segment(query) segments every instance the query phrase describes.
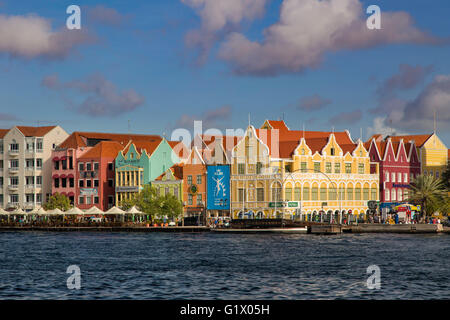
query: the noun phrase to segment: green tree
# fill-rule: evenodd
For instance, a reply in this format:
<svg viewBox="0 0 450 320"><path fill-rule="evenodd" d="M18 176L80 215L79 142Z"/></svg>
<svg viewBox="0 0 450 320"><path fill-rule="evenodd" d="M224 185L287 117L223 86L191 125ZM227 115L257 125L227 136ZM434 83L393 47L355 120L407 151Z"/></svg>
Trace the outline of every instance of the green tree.
<svg viewBox="0 0 450 320"><path fill-rule="evenodd" d="M448 196L443 183L441 179L436 178L431 175L419 175L416 179L411 182L406 201L421 205L422 211L425 216L430 215L439 210L442 210L448 201Z"/></svg>
<svg viewBox="0 0 450 320"><path fill-rule="evenodd" d="M171 220L173 220L179 217L182 213L183 209L182 202L176 197L172 194L168 194L159 198L159 212L158 212L160 216L166 216Z"/></svg>
<svg viewBox="0 0 450 320"><path fill-rule="evenodd" d="M51 196L47 202L42 207L46 210L52 210L57 208L63 211L68 211L71 207L70 199L66 196L58 193L55 193L55 194Z"/></svg>
<svg viewBox="0 0 450 320"><path fill-rule="evenodd" d="M153 221L155 214L157 214L159 209L159 204L160 200L158 199L157 192L155 188L149 185L145 185L142 191L135 195L130 199L123 200L120 204L120 207L125 211L129 209L133 206L135 206L141 211L149 215Z"/></svg>

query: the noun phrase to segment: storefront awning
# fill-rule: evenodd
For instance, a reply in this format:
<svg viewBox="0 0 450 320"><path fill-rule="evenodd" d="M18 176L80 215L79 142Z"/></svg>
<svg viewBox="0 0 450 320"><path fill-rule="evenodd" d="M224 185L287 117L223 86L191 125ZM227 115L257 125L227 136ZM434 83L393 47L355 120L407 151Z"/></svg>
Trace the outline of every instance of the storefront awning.
<svg viewBox="0 0 450 320"><path fill-rule="evenodd" d="M67 178L74 178L74 175L73 174L69 174L68 173Z"/></svg>
<svg viewBox="0 0 450 320"><path fill-rule="evenodd" d="M53 161L55 161L55 162L60 160L59 157L55 157L54 156Z"/></svg>
<svg viewBox="0 0 450 320"><path fill-rule="evenodd" d="M66 178L66 175L65 174L61 174L60 177L61 178Z"/></svg>
<svg viewBox="0 0 450 320"><path fill-rule="evenodd" d="M67 196L72 197L70 196L74 196L74 192L68 192Z"/></svg>
<svg viewBox="0 0 450 320"><path fill-rule="evenodd" d="M51 177L54 179L59 178L59 175L57 174L55 174Z"/></svg>
<svg viewBox="0 0 450 320"><path fill-rule="evenodd" d="M66 156L62 156L61 158L60 156L60 160L65 160L68 158Z"/></svg>

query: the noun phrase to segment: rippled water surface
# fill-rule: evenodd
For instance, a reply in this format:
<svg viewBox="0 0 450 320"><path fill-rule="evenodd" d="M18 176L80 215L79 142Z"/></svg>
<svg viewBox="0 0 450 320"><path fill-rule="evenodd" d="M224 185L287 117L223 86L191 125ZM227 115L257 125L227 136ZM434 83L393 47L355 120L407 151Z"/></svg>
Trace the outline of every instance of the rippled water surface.
<svg viewBox="0 0 450 320"><path fill-rule="evenodd" d="M450 235L406 235L374 234L326 236L308 235L263 235L159 233L76 233L4 232L0 234L0 299L250 299L450 299ZM81 290L67 290L67 266L74 264L81 268ZM367 267L374 264L381 268L381 290L367 290Z"/></svg>

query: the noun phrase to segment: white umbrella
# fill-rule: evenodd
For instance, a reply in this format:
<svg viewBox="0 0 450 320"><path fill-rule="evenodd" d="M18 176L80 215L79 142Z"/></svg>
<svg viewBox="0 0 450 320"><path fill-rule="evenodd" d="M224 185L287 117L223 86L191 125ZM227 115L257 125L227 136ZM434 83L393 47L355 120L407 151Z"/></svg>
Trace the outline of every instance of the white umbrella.
<svg viewBox="0 0 450 320"><path fill-rule="evenodd" d="M36 213L38 214L36 215L47 215L47 213L42 207L38 209Z"/></svg>
<svg viewBox="0 0 450 320"><path fill-rule="evenodd" d="M0 208L0 215L9 215L9 212L5 211L4 209Z"/></svg>
<svg viewBox="0 0 450 320"><path fill-rule="evenodd" d="M92 207L85 212L85 214L93 214L95 215L100 214L104 214L104 212L97 207L95 206Z"/></svg>
<svg viewBox="0 0 450 320"><path fill-rule="evenodd" d="M83 211L77 207L74 207L70 209L64 214L69 215L83 215L84 213L84 211Z"/></svg>
<svg viewBox="0 0 450 320"><path fill-rule="evenodd" d="M58 208L51 210L47 212L48 215L52 215L57 216L64 215L64 212L62 211Z"/></svg>
<svg viewBox="0 0 450 320"><path fill-rule="evenodd" d="M29 212L27 213L30 214L37 214L39 210L39 208L35 207Z"/></svg>
<svg viewBox="0 0 450 320"><path fill-rule="evenodd" d="M12 214L17 215L22 215L26 214L20 207L18 208L12 212Z"/></svg>
<svg viewBox="0 0 450 320"><path fill-rule="evenodd" d="M142 214L142 212L137 209L136 206L134 206L128 210L127 213L134 214Z"/></svg>
<svg viewBox="0 0 450 320"><path fill-rule="evenodd" d="M125 211L115 206L114 206L105 212L107 214L125 214Z"/></svg>

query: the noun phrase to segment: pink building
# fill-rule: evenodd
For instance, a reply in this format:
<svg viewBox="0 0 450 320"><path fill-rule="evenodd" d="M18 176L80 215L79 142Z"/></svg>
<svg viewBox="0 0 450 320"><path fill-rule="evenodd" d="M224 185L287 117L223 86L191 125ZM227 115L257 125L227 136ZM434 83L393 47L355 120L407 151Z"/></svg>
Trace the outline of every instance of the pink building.
<svg viewBox="0 0 450 320"><path fill-rule="evenodd" d="M83 177L80 177L79 164L79 159L84 156L102 142L116 142L122 145L126 145L130 140L139 141L161 141L162 137L155 135L122 134L89 132L74 132L52 151L52 194L59 193L68 196L73 205L87 208L96 205L102 209L106 209L111 206L110 200L111 192L114 196L114 186L110 186L110 179L115 177L113 175L114 169L110 163L114 163L114 158L106 151L108 155L105 159L101 159L101 155L112 145L105 143L106 148L100 147L93 151L90 158L84 160L85 166L83 170ZM94 162L102 163L101 170L107 170L104 168L109 168L110 173L108 174L94 170L85 170L88 162L94 167ZM91 171L98 175L101 174L102 182L102 186L100 186L100 181L96 182L94 178L88 180L85 171L92 175ZM95 195L96 191L98 194L98 200ZM80 192L80 183L82 187L82 192ZM99 187L93 187L98 183ZM91 187L85 187L85 185L91 185ZM87 190L89 189L98 189L96 190Z"/></svg>
<svg viewBox="0 0 450 320"><path fill-rule="evenodd" d="M403 139L395 143L389 138L383 140L381 135L373 135L365 144L366 149L369 150L369 154L372 162L378 162L380 175L380 202L385 203L380 207L389 207L398 203L404 202L407 196L407 191L409 187L409 183L420 174L421 168L416 146L413 141L404 143Z"/></svg>

